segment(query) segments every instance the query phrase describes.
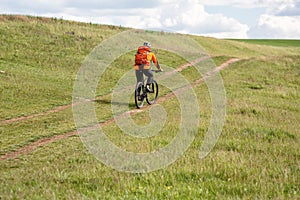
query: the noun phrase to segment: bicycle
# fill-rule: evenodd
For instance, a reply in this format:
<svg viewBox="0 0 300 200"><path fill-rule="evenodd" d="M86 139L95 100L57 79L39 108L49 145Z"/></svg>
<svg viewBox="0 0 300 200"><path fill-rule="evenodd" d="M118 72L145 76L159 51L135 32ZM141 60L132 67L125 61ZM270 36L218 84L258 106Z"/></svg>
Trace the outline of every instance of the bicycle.
<svg viewBox="0 0 300 200"><path fill-rule="evenodd" d="M156 101L158 97L159 87L158 88L158 84L154 79L153 81L150 85L150 91L147 90L146 86L147 82L147 78L142 81L144 82L138 82L135 89L135 104L138 109L142 108L144 106L144 102L146 99L146 102L150 105L154 104Z"/></svg>

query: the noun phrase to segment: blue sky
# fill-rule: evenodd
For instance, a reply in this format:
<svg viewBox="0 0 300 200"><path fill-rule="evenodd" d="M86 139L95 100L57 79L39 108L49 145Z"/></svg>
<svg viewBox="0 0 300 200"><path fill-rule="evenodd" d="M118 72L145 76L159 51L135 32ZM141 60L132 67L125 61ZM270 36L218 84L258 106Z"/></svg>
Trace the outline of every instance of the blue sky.
<svg viewBox="0 0 300 200"><path fill-rule="evenodd" d="M256 38L279 39L300 39L300 0L250 0L246 1L234 0L155 0L151 1L129 0L84 0L20 0L16 1L6 0L0 0L0 14L19 14L39 16L63 18L63 19L114 25L143 29L152 29L194 34L214 37L219 38Z"/></svg>

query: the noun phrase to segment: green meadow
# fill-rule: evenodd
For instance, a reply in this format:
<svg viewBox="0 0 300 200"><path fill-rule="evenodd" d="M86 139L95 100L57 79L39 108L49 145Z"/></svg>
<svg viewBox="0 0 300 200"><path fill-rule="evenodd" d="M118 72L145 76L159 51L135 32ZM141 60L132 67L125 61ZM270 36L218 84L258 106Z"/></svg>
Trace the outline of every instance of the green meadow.
<svg viewBox="0 0 300 200"><path fill-rule="evenodd" d="M300 40L296 40L286 39L287 40L281 39L276 39L278 40L272 39L239 39L234 39L234 41L246 42L247 43L263 45L273 46L286 47L300 47Z"/></svg>
<svg viewBox="0 0 300 200"><path fill-rule="evenodd" d="M0 22L0 186L0 199L179 199L300 199L300 151L299 147L300 135L300 48L299 41L267 40L224 40L206 37L190 36L201 45L214 62L217 67L232 58L240 59L220 71L226 92L226 117L222 133L212 151L203 159L199 159L199 151L210 123L212 113L210 94L205 82L195 85L194 90L200 107L200 119L194 141L179 159L165 168L147 173L127 173L118 171L105 165L90 154L78 135L71 132L76 131L71 104L73 88L77 73L88 54L101 42L128 29L123 27L66 21L61 19L24 16L0 15ZM176 97L165 98L171 92L161 85L159 99L165 99L159 102L166 112L167 118L162 131L154 137L141 139L124 134L115 122L104 123L113 118L111 108L112 90L124 73L133 68L134 52L123 55L115 60L104 73L97 89L95 104L97 119L110 140L123 149L131 152L144 153L151 152L164 147L169 144L178 132L180 120L180 106ZM186 63L184 59L173 53L159 50L156 55L161 63L175 69ZM139 125L147 125L151 122L149 107L132 115L132 119ZM179 73L192 83L201 78L191 66L183 70ZM135 110L134 101L128 105L130 110ZM15 156L8 157L14 152L21 152ZM164 74L154 74L158 77Z"/></svg>

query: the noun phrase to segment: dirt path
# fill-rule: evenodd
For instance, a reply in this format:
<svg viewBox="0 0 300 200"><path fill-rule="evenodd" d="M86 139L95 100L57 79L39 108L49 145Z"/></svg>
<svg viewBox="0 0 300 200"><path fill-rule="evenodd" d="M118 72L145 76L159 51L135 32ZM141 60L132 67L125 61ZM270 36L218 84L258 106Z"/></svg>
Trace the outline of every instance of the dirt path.
<svg viewBox="0 0 300 200"><path fill-rule="evenodd" d="M27 116L23 116L10 119L2 121L0 121L0 125L10 124L16 122L30 119L46 115L57 112L64 110L71 107L73 105L71 104L69 105L59 106L51 110L48 110L48 111L35 114Z"/></svg>
<svg viewBox="0 0 300 200"><path fill-rule="evenodd" d="M71 136L77 135L77 130L60 135L58 135L47 138L41 139L30 144L26 146L22 147L17 150L13 152L10 152L0 157L0 160L12 159L16 158L21 155L27 154L33 151L39 147L46 145L55 141L65 139ZM2 121L1 120L0 125L12 123L18 121L29 119L36 117L42 116L53 113L58 112L71 107L75 105L73 104L69 104L71 105L60 106L46 112L36 114L29 116L16 118L8 120ZM213 70L209 72L199 79L195 81L192 85L194 87L198 85L204 81L205 79L214 74L227 67L231 64L240 61L240 59L234 58L230 59ZM196 60L192 63L189 63L181 66L174 71L181 71L186 68L190 66L194 63L197 63L207 59L202 57L202 58ZM150 107L145 107L142 109L137 109L129 111L118 116L116 117L120 117L133 114L140 112L149 108ZM170 93L160 98L158 102L159 103L174 97L175 95L174 93ZM114 122L116 120L113 118L99 124L102 126L108 125ZM87 129L92 129L96 127L94 127L90 127Z"/></svg>
<svg viewBox="0 0 300 200"><path fill-rule="evenodd" d="M39 117L51 114L65 110L72 107L72 106L76 106L77 103L73 103L73 104L64 105L56 107L50 110L43 112L30 115L26 116L17 117L6 120L0 121L0 125L4 125L9 124L20 121L28 120L30 119ZM187 63L180 66L175 70L174 71L167 74L166 75L166 76L170 76L176 72L179 72L191 66L196 63L198 63L202 61L211 58L208 56L203 56L190 63ZM96 100L99 98L101 97L97 97Z"/></svg>

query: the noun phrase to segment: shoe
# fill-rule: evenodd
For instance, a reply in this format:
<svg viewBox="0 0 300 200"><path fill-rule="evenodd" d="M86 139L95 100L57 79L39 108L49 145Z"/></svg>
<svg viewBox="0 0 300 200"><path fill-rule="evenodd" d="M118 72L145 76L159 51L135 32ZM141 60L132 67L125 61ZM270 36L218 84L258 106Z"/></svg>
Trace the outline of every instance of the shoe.
<svg viewBox="0 0 300 200"><path fill-rule="evenodd" d="M151 92L150 85L147 85L146 88L147 92L151 93L149 92Z"/></svg>

